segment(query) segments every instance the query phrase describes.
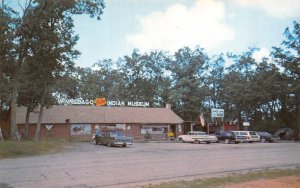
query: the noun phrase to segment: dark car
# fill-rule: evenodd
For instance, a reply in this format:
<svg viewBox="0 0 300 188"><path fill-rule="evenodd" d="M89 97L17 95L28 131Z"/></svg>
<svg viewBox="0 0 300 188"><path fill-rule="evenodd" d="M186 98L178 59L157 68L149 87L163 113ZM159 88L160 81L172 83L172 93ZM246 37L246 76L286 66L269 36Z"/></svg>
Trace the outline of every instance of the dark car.
<svg viewBox="0 0 300 188"><path fill-rule="evenodd" d="M260 141L264 143L265 142L270 142L270 143L274 142L274 138L270 133L266 132L256 132L260 137Z"/></svg>
<svg viewBox="0 0 300 188"><path fill-rule="evenodd" d="M129 137L125 136L122 132L118 131L109 131L105 132L101 135L100 136L96 136L93 138L95 142L96 146L97 144L101 144L109 146L109 147L114 146L120 146L125 147L129 145L132 145L133 143L134 138L133 137Z"/></svg>
<svg viewBox="0 0 300 188"><path fill-rule="evenodd" d="M221 141L222 141L226 143L227 144L231 143L235 143L237 144L246 140L246 137L240 136L235 135L233 132L229 131L222 131L220 132L216 132L215 134L220 142Z"/></svg>

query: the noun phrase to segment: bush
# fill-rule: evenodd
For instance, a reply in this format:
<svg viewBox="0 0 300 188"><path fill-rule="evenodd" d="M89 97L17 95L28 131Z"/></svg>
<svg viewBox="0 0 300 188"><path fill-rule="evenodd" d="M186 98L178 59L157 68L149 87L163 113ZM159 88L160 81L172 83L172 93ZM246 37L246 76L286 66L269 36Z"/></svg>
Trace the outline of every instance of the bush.
<svg viewBox="0 0 300 188"><path fill-rule="evenodd" d="M287 128L287 127L283 121L277 120L263 120L259 122L258 122L254 128L255 131L265 131L270 133L273 134L279 129L282 128Z"/></svg>

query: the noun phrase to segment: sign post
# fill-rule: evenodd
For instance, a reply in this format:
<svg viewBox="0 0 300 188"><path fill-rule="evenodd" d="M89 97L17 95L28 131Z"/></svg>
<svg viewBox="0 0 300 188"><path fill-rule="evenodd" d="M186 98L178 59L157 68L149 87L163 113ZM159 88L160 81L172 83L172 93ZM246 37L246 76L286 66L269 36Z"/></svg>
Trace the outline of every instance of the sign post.
<svg viewBox="0 0 300 188"><path fill-rule="evenodd" d="M212 123L214 120L214 118L222 118L222 122L223 122L224 114L224 109L219 109L213 108L211 109L211 113ZM208 135L209 133L209 125L208 127Z"/></svg>

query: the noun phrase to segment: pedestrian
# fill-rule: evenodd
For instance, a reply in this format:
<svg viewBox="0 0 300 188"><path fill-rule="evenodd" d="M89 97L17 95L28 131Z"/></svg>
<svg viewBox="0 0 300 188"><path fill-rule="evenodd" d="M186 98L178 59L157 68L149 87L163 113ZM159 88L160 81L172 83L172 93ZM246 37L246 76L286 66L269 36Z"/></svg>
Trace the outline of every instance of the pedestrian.
<svg viewBox="0 0 300 188"><path fill-rule="evenodd" d="M97 146L99 143L100 132L100 128L98 124L95 126L95 142Z"/></svg>

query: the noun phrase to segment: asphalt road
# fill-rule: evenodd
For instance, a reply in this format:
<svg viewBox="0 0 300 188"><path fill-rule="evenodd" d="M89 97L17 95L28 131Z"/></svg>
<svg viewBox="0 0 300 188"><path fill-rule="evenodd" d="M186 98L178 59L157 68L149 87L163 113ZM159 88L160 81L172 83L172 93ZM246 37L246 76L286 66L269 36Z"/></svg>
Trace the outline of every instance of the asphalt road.
<svg viewBox="0 0 300 188"><path fill-rule="evenodd" d="M90 143L82 143L79 147L74 150L60 154L24 158L0 160L0 188L17 187L28 187L32 188L37 187L102 187L136 187L143 185L175 180L190 180L198 178L217 176L232 173L240 173L257 170L279 168L288 168L296 166L300 166L300 143L260 143L224 144L220 143L204 144L174 143L137 143L126 148L99 146L94 145Z"/></svg>

